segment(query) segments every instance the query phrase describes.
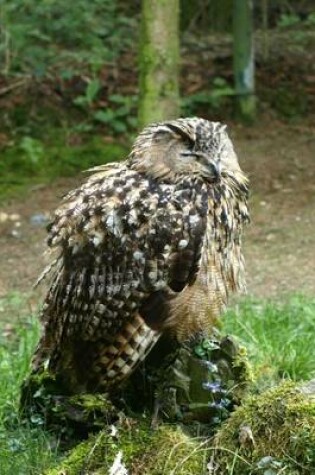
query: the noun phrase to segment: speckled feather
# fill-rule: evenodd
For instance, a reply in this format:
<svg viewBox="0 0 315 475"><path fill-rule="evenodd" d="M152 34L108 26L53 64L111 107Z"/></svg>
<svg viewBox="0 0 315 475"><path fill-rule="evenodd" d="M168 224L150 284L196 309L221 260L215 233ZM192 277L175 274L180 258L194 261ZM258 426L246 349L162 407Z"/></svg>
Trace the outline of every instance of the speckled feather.
<svg viewBox="0 0 315 475"><path fill-rule="evenodd" d="M208 334L217 318L226 305L229 292L244 288L243 261L240 247L242 227L248 220L247 204L247 181L240 169L232 145L222 124L191 118L150 125L138 137L127 160L94 169L93 174L81 187L69 193L56 211L49 229L48 246L57 255L50 272L50 286L42 311L44 331L33 361L35 372L44 362L75 391L113 386L124 379L146 355L162 333L167 330L179 340L185 340L201 332Z"/></svg>

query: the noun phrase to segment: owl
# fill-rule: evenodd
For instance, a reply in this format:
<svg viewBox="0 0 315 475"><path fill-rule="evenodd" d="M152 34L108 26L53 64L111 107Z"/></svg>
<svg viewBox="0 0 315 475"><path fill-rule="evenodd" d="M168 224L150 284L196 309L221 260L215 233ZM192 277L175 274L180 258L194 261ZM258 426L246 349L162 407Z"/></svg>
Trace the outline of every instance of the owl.
<svg viewBox="0 0 315 475"><path fill-rule="evenodd" d="M53 257L50 266L43 274L49 278L49 288L41 313L43 332L33 359L33 372L45 367L62 382L70 393L110 390L120 385L147 355L160 336L167 333L173 342L183 342L199 335L209 336L218 317L225 308L229 293L245 288L243 259L241 251L242 227L249 219L247 204L248 182L239 165L237 157L224 125L199 118L182 118L148 125L136 139L127 160L96 167L83 185L66 195L48 227L48 248Z"/></svg>

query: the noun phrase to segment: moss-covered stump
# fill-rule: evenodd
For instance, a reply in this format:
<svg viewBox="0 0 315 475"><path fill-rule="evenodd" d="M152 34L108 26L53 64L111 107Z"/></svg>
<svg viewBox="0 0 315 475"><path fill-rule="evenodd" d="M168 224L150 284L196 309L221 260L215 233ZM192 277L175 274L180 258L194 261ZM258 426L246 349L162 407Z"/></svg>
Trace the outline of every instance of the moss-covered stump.
<svg viewBox="0 0 315 475"><path fill-rule="evenodd" d="M297 389L292 383L285 383L260 395L248 398L231 416L221 427L214 439L214 451L212 460L216 475L224 475L228 474L239 475L250 475L254 474L269 475L315 475L315 382L314 382Z"/></svg>
<svg viewBox="0 0 315 475"><path fill-rule="evenodd" d="M192 342L174 348L168 342L166 354L162 354L159 345L155 350L158 358L146 359L143 368L138 369L135 374L126 381L124 387L115 387L109 394L71 394L63 382L45 368L29 376L22 387L21 398L21 411L35 424L44 424L64 435L64 439L86 437L90 431L99 430L116 421L120 412L130 416L146 414L153 414L153 419L174 422L190 423L196 421L205 424L207 432L222 422L240 401L250 378L250 373L245 349L228 336L221 339L208 339L200 338Z"/></svg>
<svg viewBox="0 0 315 475"><path fill-rule="evenodd" d="M90 474L99 475L117 474L122 475L158 475L175 473L183 475L203 474L207 472L207 439L195 438L190 438L180 427L164 424L152 431L149 420L126 419L117 425L104 430L99 434L80 444L70 452L69 456L56 468L49 471L46 475L86 475Z"/></svg>
<svg viewBox="0 0 315 475"><path fill-rule="evenodd" d="M188 423L196 421L215 426L227 417L236 404L239 404L251 380L251 371L248 363L246 350L230 337L225 337L221 339L204 339L182 346L168 358L158 372L155 395L157 400L161 407L161 412L167 420Z"/></svg>
<svg viewBox="0 0 315 475"><path fill-rule="evenodd" d="M125 418L75 447L57 468L49 471L46 475L72 475L81 474L106 475L110 474L129 475L167 475L171 474L196 475L315 475L315 383L298 388L291 383L284 383L278 387L259 395L249 397L230 417L222 426L214 437L192 437L188 432L192 426L161 423L152 431L150 418L129 419Z"/></svg>

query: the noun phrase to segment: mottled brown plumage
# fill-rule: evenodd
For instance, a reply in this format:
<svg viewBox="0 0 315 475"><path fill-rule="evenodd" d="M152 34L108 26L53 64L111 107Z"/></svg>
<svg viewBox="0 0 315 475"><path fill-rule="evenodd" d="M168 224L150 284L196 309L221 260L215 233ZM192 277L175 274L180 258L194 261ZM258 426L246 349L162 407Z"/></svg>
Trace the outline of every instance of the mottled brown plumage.
<svg viewBox="0 0 315 475"><path fill-rule="evenodd" d="M44 331L33 361L34 371L45 365L68 386L70 391L105 389L112 387L124 379L146 355L163 332L168 332L180 341L194 337L198 333L209 334L216 319L225 307L229 292L244 288L243 261L240 245L243 224L248 221L247 201L247 181L240 168L231 142L224 125L197 118L188 118L150 125L138 137L127 160L98 167L83 185L67 195L58 209L49 228L48 246L56 255L50 269L50 286L42 312Z"/></svg>

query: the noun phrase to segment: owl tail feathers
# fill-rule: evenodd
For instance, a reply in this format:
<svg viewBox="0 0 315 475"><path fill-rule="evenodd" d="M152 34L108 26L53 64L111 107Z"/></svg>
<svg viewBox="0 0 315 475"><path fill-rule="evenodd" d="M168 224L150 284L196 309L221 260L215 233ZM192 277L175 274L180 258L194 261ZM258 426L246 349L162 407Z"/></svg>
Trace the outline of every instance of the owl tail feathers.
<svg viewBox="0 0 315 475"><path fill-rule="evenodd" d="M119 333L112 342L110 346L99 347L98 358L95 362L94 371L99 374L100 387L109 388L118 384L130 376L132 372L136 369L137 365L143 361L161 336L161 332L152 328L146 324L145 320L138 313L133 319L125 324L121 329Z"/></svg>
<svg viewBox="0 0 315 475"><path fill-rule="evenodd" d="M33 358L30 374L22 384L20 400L20 411L22 416L32 420L36 414L49 425L58 426L66 421L69 427L76 426L76 431L96 426L100 423L109 423L118 417L118 411L112 403L111 396L131 374L140 362L144 360L161 335L159 331L151 329L139 315L135 315L132 320L126 323L112 340L110 344L102 340L85 342L81 340L80 351L75 351L78 344L74 345L59 346L44 334L40 341ZM98 416L101 409L100 419Z"/></svg>
<svg viewBox="0 0 315 475"><path fill-rule="evenodd" d="M59 383L67 393L104 392L119 387L122 382L127 379L136 368L147 356L161 335L160 331L150 328L139 314L135 314L132 319L124 324L116 335L111 339L110 343L101 339L97 341L68 341L58 345L45 331L41 338L33 356L31 367L31 377L47 374Z"/></svg>

